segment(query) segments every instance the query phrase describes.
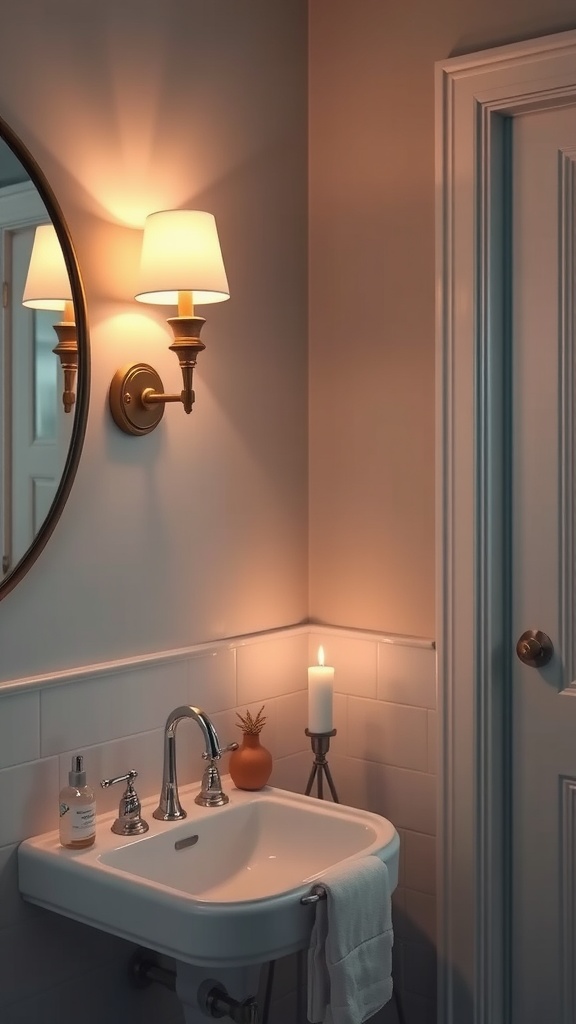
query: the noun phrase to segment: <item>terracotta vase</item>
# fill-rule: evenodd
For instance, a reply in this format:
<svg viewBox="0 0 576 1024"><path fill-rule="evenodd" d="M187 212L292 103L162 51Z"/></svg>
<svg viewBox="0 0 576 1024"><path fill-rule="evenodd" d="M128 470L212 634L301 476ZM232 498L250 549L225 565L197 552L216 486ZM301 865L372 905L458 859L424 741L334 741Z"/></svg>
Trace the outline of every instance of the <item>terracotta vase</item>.
<svg viewBox="0 0 576 1024"><path fill-rule="evenodd" d="M253 734L243 733L242 743L237 749L231 753L229 764L230 775L234 784L238 789L251 790L261 789L267 783L272 771L272 757L269 751L261 744L259 734Z"/></svg>

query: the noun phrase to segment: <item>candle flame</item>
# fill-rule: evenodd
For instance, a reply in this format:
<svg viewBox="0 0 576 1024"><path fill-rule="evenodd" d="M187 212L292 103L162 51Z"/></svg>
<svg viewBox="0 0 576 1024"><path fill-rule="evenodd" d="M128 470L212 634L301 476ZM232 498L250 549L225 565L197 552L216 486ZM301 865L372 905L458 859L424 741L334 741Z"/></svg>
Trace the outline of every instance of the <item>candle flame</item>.
<svg viewBox="0 0 576 1024"><path fill-rule="evenodd" d="M324 666L324 651L323 646L320 646L318 650L318 665L320 666Z"/></svg>

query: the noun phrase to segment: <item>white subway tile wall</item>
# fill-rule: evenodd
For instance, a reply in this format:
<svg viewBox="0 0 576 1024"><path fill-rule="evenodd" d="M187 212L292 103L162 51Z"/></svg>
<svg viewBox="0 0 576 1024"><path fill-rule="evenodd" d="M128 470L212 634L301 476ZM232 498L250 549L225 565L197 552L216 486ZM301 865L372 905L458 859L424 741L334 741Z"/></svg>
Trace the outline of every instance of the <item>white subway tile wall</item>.
<svg viewBox="0 0 576 1024"><path fill-rule="evenodd" d="M164 721L167 713L172 708L187 702L189 690L187 664L183 660L173 664L127 669L101 677L95 682L90 680L65 686L49 687L40 691L40 728L42 757L78 746L84 747L158 728Z"/></svg>
<svg viewBox="0 0 576 1024"><path fill-rule="evenodd" d="M307 722L307 665L316 663L319 644L324 646L326 663L335 667L334 723L337 731L328 757L340 800L388 816L400 831L402 846L400 885L395 896L395 981L407 1024L431 1024L435 1019L435 900L436 712L435 653L430 642L385 638L331 627L303 626L209 645L109 666L43 683L41 678L0 689L0 1020L5 1024L67 1024L77 1021L77 998L87 991L93 993L82 1024L109 1019L128 1024L183 1024L177 997L157 985L141 993L128 985L128 965L133 949L130 944L24 903L18 896L16 850L20 839L57 827L57 793L67 777L72 753L82 753L102 812L114 809L120 794L99 788L99 779L135 768L139 773L137 788L142 798L159 792L162 768L163 725L169 712L181 703L197 704L211 715L223 744L239 738L237 711L265 709L267 720L262 740L275 757L271 784L303 792L312 766L310 743L304 732ZM177 773L182 784L199 779L203 770L201 733L190 722L180 724ZM271 1017L275 1024L296 1024L296 958L278 970ZM397 1024L393 1004L374 1019L374 1024Z"/></svg>
<svg viewBox="0 0 576 1024"><path fill-rule="evenodd" d="M34 760L40 756L40 708L38 695L33 693L24 693L10 697L6 697L2 703L2 713L0 717L0 769L22 762Z"/></svg>
<svg viewBox="0 0 576 1024"><path fill-rule="evenodd" d="M264 701L303 689L307 684L306 667L307 635L304 630L280 634L275 637L253 638L240 643L236 652L237 676L237 700L239 704L248 704L259 701Z"/></svg>
<svg viewBox="0 0 576 1024"><path fill-rule="evenodd" d="M308 641L310 665L317 664L319 646L323 648L325 664L334 666L336 670L334 684L335 692L362 697L377 698L377 668L378 646L374 640L356 638L346 635L331 634L311 633Z"/></svg>
<svg viewBox="0 0 576 1024"><path fill-rule="evenodd" d="M393 704L386 702L348 697L348 727L345 750L348 757L360 756L368 760L423 772L428 770L428 734L427 709Z"/></svg>

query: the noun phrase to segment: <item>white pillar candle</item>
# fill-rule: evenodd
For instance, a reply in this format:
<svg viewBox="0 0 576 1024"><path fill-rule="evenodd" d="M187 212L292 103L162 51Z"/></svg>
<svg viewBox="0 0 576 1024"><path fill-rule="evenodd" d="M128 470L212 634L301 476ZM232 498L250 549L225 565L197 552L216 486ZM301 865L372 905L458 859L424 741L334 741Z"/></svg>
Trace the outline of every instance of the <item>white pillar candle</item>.
<svg viewBox="0 0 576 1024"><path fill-rule="evenodd" d="M318 652L318 665L308 667L308 730L312 733L319 733L332 732L332 727L334 667L324 666L324 652L321 646Z"/></svg>

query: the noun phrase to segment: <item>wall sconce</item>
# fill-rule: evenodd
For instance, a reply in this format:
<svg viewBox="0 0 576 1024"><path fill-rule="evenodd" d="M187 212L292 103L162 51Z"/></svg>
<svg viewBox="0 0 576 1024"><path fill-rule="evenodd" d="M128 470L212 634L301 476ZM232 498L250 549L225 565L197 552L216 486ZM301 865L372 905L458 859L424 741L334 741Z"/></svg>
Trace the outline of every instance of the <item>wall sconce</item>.
<svg viewBox="0 0 576 1024"><path fill-rule="evenodd" d="M182 370L183 390L177 394L164 394L162 380L151 365L144 363L132 364L117 371L110 386L109 400L112 417L123 432L139 436L153 431L163 417L165 405L170 402L181 402L187 415L191 412L195 397L193 389L193 372L199 352L206 348L199 336L205 319L195 315L194 305L223 301L230 297L214 216L207 212L175 210L151 214L145 221L137 301L178 306L178 315L168 319L175 340L169 347L177 356Z"/></svg>
<svg viewBox="0 0 576 1024"><path fill-rule="evenodd" d="M25 307L47 310L63 310L62 321L53 326L59 341L52 351L59 357L64 373L64 388L62 398L65 412L69 414L75 402L75 379L78 361L77 333L70 280L59 240L53 224L39 225L35 231L33 246L22 302Z"/></svg>

